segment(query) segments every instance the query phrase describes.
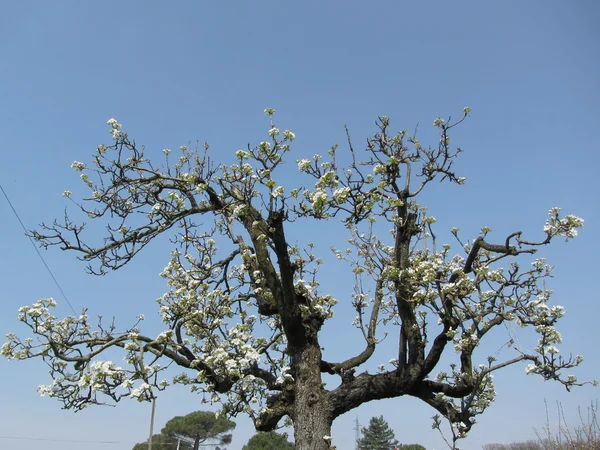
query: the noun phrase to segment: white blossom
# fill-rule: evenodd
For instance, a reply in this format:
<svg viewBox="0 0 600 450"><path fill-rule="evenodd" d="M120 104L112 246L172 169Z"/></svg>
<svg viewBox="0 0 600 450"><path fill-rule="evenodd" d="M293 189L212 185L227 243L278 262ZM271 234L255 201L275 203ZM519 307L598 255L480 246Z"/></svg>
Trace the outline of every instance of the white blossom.
<svg viewBox="0 0 600 450"><path fill-rule="evenodd" d="M273 198L277 198L282 197L284 193L284 190L283 186L279 186L273 190L271 194L271 195Z"/></svg>
<svg viewBox="0 0 600 450"><path fill-rule="evenodd" d="M246 159L249 157L249 153L243 150L237 150L235 155L237 159Z"/></svg>
<svg viewBox="0 0 600 450"><path fill-rule="evenodd" d="M297 160L298 168L299 170L303 172L307 171L310 167L312 163L313 162L307 159L300 159L302 160Z"/></svg>
<svg viewBox="0 0 600 450"><path fill-rule="evenodd" d="M86 168L85 164L81 162L75 161L71 164L71 168L72 168L76 171L81 171Z"/></svg>
<svg viewBox="0 0 600 450"><path fill-rule="evenodd" d="M110 132L113 137L115 140L119 138L121 134L122 125L116 120L116 119L112 118L107 121L107 122L111 127L111 128Z"/></svg>

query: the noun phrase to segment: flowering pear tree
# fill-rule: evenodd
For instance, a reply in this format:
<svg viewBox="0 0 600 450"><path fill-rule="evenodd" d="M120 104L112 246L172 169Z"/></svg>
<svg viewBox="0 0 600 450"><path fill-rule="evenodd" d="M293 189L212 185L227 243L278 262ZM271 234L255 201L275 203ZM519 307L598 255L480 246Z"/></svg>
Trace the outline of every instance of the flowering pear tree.
<svg viewBox="0 0 600 450"><path fill-rule="evenodd" d="M92 404L115 403L126 397L145 402L172 384L185 384L208 401L221 403L224 415L249 414L258 431L270 431L289 420L293 425L297 450L323 450L329 447L332 421L368 401L406 396L417 397L435 409L434 426L439 427L442 416L452 425L453 442L464 436L496 396L491 375L500 368L523 362L528 373L561 383L568 389L582 383L564 371L581 364L581 356L563 357L557 347L562 338L555 326L565 310L549 304L551 292L542 286L552 269L543 259L530 256L557 237L570 240L583 225L583 220L552 207L538 239L529 240L520 230L492 241L489 227L470 240L461 239L458 229L451 230L460 251L452 254L450 244L439 245L433 232L435 221L415 199L435 180L462 185L466 180L455 173L453 165L461 150L451 146L449 133L471 112L467 107L459 121L434 120L440 140L427 148L405 130L393 134L388 117L379 117L377 134L367 140L364 152L355 149L347 129L348 151L341 153L335 145L326 155L296 160L299 176L286 178L297 186L281 183L295 133L280 130L273 123L274 109L264 110L270 121L268 140L235 153L236 164L214 166L210 161L208 144L198 151L182 146L176 153L164 148L164 163L155 166L115 119L108 120L113 142L98 147L90 165L78 161L72 164L92 193L78 203L68 190L63 194L92 220L105 225L104 241L94 243L84 223L78 223L69 216L30 233L41 246L75 251L94 275L124 267L155 238L167 232L175 246L162 275L170 288L158 301L165 330L156 336L142 334L142 314L131 328L118 329L115 322L94 321L85 313L60 319L51 314L56 301L48 298L20 309L18 319L29 328L30 336L22 338L10 333L1 353L9 359L41 358L49 365L52 384L39 386L39 393L60 400L67 409L80 410ZM350 298L335 298L318 287L324 250L301 235L302 243L293 243L289 237L292 222L334 221L348 234L348 248L330 248L355 283ZM364 346L345 361L324 353L322 326L333 317L338 301L356 309L353 325L364 338ZM539 341L529 354L517 348L508 360L474 358L474 352L488 332L509 322L533 329ZM397 350L376 374L364 369L375 361L379 343L387 335L397 338ZM102 358L107 349L122 349L124 365Z"/></svg>

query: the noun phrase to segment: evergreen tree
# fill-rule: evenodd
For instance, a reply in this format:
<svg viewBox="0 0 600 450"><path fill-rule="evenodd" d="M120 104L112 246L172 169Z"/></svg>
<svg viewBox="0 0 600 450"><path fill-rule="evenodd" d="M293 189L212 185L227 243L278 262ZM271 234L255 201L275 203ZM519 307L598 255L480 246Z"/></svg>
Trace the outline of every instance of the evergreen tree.
<svg viewBox="0 0 600 450"><path fill-rule="evenodd" d="M235 428L236 424L222 416L217 418L214 412L206 411L197 411L184 416L177 416L168 421L165 426L161 431L162 436L163 435L181 439L192 445L194 450L198 450L200 445L206 446L213 443L215 450L219 449L218 445L226 445L231 443L233 435L226 433Z"/></svg>
<svg viewBox="0 0 600 450"><path fill-rule="evenodd" d="M242 449L243 450L294 450L294 444L289 442L286 433L280 434L273 431L268 432L260 432L252 437Z"/></svg>
<svg viewBox="0 0 600 450"><path fill-rule="evenodd" d="M201 447L206 448L210 447L216 450L222 450L219 446L231 444L232 439L232 435L227 432L235 428L236 424L224 417L217 418L214 412L204 411L197 411L184 416L177 416L168 421L161 431L161 434L153 436L153 443L152 447L158 450L186 450L190 449L197 450ZM147 450L148 446L147 442L135 444L133 450Z"/></svg>
<svg viewBox="0 0 600 450"><path fill-rule="evenodd" d="M363 427L362 432L363 437L359 440L358 445L359 450L393 450L399 443L395 438L393 430L389 426L387 422L381 416L371 418L368 427Z"/></svg>
<svg viewBox="0 0 600 450"><path fill-rule="evenodd" d="M177 439L170 436L166 436L161 434L155 434L152 438L152 448L158 450L191 450L193 447L186 442L180 442L179 444ZM148 442L142 442L144 443L139 443L134 446L132 450L148 450Z"/></svg>

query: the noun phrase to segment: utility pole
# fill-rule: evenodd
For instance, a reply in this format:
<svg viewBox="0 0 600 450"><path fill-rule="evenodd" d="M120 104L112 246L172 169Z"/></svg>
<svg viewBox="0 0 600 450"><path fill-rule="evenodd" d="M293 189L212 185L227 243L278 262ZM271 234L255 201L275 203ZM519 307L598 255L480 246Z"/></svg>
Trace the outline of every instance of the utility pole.
<svg viewBox="0 0 600 450"><path fill-rule="evenodd" d="M152 401L151 417L150 426L150 433L148 443L148 450L152 450L152 444L153 430L155 411L155 398L153 398Z"/></svg>
<svg viewBox="0 0 600 450"><path fill-rule="evenodd" d="M355 450L358 450L358 448L360 437L360 426L358 418L358 416L356 416L355 423L355 428L354 426L355 432Z"/></svg>

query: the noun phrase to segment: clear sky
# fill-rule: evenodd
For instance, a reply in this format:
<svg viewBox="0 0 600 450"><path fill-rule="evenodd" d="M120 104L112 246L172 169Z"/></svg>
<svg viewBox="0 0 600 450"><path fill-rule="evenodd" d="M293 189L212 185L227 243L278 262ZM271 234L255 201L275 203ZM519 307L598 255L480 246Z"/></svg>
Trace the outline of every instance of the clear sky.
<svg viewBox="0 0 600 450"><path fill-rule="evenodd" d="M600 4L596 1L499 1L430 2L307 0L301 2L115 1L92 2L11 0L3 2L0 17L0 129L2 133L0 182L28 228L60 216L68 203L60 195L66 188L78 192L80 181L70 167L72 160L89 161L97 144L110 141L106 120L115 116L150 155L197 140L211 143L214 161L263 138L269 125L262 112L265 107L276 107L279 127L292 129L298 136L291 159L308 157L344 140L344 123L359 143L375 131L376 116L387 115L398 129L420 127L423 142L435 138L430 125L435 117L458 116L467 104L474 112L453 138L465 150L455 168L468 179L460 190L436 186L426 197L431 214L438 218L440 234L457 225L474 237L481 226L489 225L500 240L507 232L521 230L539 236L548 208L558 206L587 220L581 236L567 244L558 241L543 253L555 267L554 300L568 309L562 324L563 352L582 353L587 359L577 373L582 379L600 379L600 355L597 349L599 302L596 280L599 252L598 124L600 120ZM150 405L129 401L112 408L92 408L77 414L61 410L58 402L37 396L36 386L50 381L42 362L0 361L0 448L14 450L128 449L147 437ZM98 279L86 274L75 256L53 249L42 253L75 309L90 307L90 314L116 315L126 326L140 313L148 315L150 333L158 331L155 299L167 289L158 275L168 260L168 248L160 243L121 271ZM586 386L567 394L560 386L525 375L523 365L496 374L498 398L460 448L474 450L486 443L532 439L545 422L544 398L548 401L554 422L556 400L563 404L567 419L577 424L577 410L600 397L599 390ZM0 271L3 282L0 334L26 332L16 320L17 309L42 297L55 297L61 316L71 312L6 202L1 198ZM335 421L332 436L339 449L354 449L354 419L366 424L371 416L383 414L402 443L418 442L430 449L443 449L442 441L430 427L433 410L408 397L364 405ZM172 417L203 408L197 397L180 388L161 394L157 403L156 430ZM360 336L352 337L351 317L342 315L325 330L326 355L343 355ZM249 419L239 418L231 450L239 450L253 433ZM344 276L332 269L326 284L340 298ZM329 236L311 234L310 238L327 251ZM523 336L523 347L535 346ZM85 444L63 440L91 441Z"/></svg>

